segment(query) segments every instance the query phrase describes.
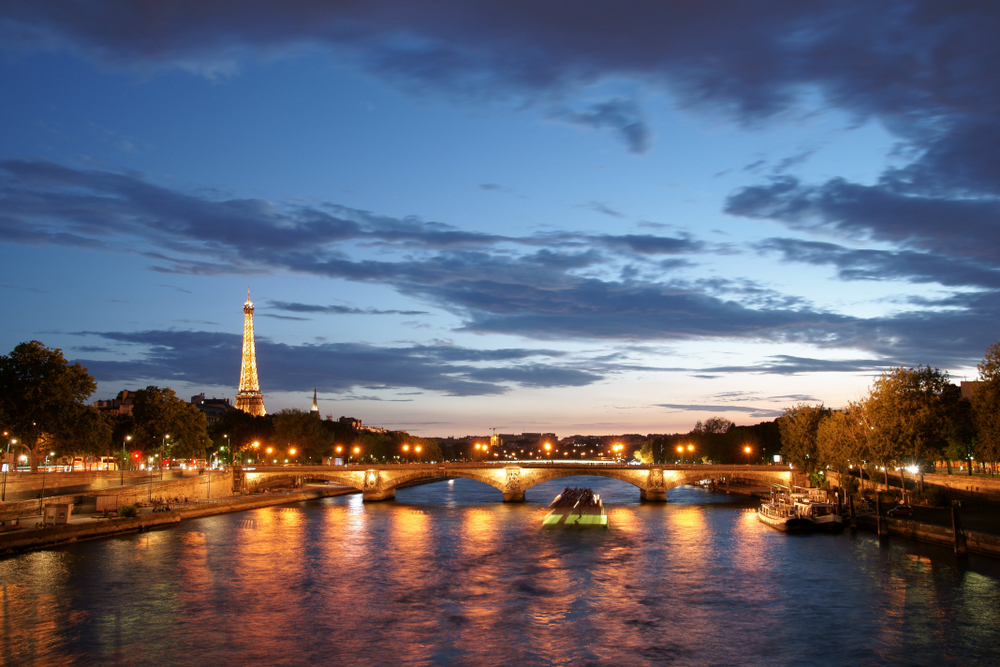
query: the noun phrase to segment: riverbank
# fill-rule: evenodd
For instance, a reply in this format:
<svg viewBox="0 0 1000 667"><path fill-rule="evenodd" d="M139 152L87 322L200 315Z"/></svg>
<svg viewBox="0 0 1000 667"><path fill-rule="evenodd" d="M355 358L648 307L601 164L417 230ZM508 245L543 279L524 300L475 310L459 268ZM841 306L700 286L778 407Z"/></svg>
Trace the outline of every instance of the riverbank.
<svg viewBox="0 0 1000 667"><path fill-rule="evenodd" d="M310 488L286 492L277 492L173 505L171 511L163 512L142 511L137 516L129 518L99 518L92 516L74 516L68 524L38 528L34 526L43 519L40 515L20 517L20 528L13 530L8 526L0 535L0 555L14 554L26 551L51 547L86 539L92 539L130 532L138 532L172 526L186 519L253 509L359 492L351 487L335 486L318 486Z"/></svg>
<svg viewBox="0 0 1000 667"><path fill-rule="evenodd" d="M952 528L918 521L891 517L883 517L889 536L897 536L916 541L954 549L956 541ZM968 552L1000 559L1000 535L962 529L960 533L960 542ZM876 519L873 515L858 518L858 526L873 531L877 529Z"/></svg>

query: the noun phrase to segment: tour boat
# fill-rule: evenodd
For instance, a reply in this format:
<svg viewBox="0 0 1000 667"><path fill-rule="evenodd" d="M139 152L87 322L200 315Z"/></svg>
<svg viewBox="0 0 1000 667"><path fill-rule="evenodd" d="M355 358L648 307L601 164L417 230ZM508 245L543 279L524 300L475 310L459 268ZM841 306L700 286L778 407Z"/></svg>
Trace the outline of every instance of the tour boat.
<svg viewBox="0 0 1000 667"><path fill-rule="evenodd" d="M796 499L793 505L796 514L801 518L809 520L815 529L828 532L836 532L843 529L843 516L837 512L837 508L835 504L824 502L818 502L808 499Z"/></svg>
<svg viewBox="0 0 1000 667"><path fill-rule="evenodd" d="M608 518L602 502L600 496L588 488L565 488L552 502L549 506L550 511L543 521L543 526L547 527L556 526L591 526L608 528Z"/></svg>
<svg viewBox="0 0 1000 667"><path fill-rule="evenodd" d="M761 504L757 509L758 520L765 524L785 532L799 532L808 531L813 528L813 523L808 519L799 516L792 505L775 500Z"/></svg>

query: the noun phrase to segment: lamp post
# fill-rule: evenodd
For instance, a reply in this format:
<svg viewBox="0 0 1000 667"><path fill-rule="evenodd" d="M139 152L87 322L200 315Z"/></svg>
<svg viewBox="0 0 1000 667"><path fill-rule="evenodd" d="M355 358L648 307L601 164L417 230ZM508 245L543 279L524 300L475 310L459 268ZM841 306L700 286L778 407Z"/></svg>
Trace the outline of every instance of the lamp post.
<svg viewBox="0 0 1000 667"><path fill-rule="evenodd" d="M747 465L749 465L750 455L751 451L752 451L751 447L747 446L744 447L744 452L746 456Z"/></svg>
<svg viewBox="0 0 1000 667"><path fill-rule="evenodd" d="M4 460L4 473L2 494L0 492L0 503L5 502L5 493L7 477L10 466L10 446L17 443L17 439L10 439L7 444L7 449L6 456ZM7 432L3 432L6 438Z"/></svg>
<svg viewBox="0 0 1000 667"><path fill-rule="evenodd" d="M257 463L259 462L259 442L255 441L252 445L254 449L254 462Z"/></svg>
<svg viewBox="0 0 1000 667"><path fill-rule="evenodd" d="M273 450L273 448L269 447L265 449L268 456L269 459Z"/></svg>
<svg viewBox="0 0 1000 667"><path fill-rule="evenodd" d="M694 446L692 445L688 445L687 449L689 454L690 454L692 460L692 464L694 464L694 458L693 454Z"/></svg>
<svg viewBox="0 0 1000 667"><path fill-rule="evenodd" d="M162 482L163 476L163 452L165 448L165 440L170 438L170 434L165 434L161 440L161 447L159 460L160 474L160 478Z"/></svg>
<svg viewBox="0 0 1000 667"><path fill-rule="evenodd" d="M121 461L121 467L120 471L121 481L121 486L124 486L124 477L125 457L125 453L126 443L130 441L133 438L128 434L123 441Z"/></svg>
<svg viewBox="0 0 1000 667"><path fill-rule="evenodd" d="M681 463L682 465L684 462L684 449L683 445L678 445L677 450L680 455Z"/></svg>
<svg viewBox="0 0 1000 667"><path fill-rule="evenodd" d="M232 467L234 464L234 454L233 450L229 447L228 439L228 435L224 433L224 436L223 436L226 441L226 447L230 453L230 466Z"/></svg>

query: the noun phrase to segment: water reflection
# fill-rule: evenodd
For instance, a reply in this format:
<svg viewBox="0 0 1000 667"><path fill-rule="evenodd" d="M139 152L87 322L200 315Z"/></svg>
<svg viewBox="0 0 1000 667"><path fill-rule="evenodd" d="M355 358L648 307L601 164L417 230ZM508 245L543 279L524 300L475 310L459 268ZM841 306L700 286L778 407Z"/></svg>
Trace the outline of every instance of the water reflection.
<svg viewBox="0 0 1000 667"><path fill-rule="evenodd" d="M565 479L529 490L525 505L503 505L495 489L466 479L400 490L396 501L365 505L357 495L189 521L174 529L97 541L0 560L0 663L26 665L119 663L132 665L359 664L465 665L608 664L785 664L835 660L849 664L997 664L1000 635L1000 578L997 569L973 558L963 567L945 550L892 540L882 544L872 536L789 536L758 524L750 506L741 499L684 487L670 491L668 504L640 504L636 488L611 479ZM612 525L608 531L546 531L540 525L547 503L566 484L593 486L607 503Z"/></svg>

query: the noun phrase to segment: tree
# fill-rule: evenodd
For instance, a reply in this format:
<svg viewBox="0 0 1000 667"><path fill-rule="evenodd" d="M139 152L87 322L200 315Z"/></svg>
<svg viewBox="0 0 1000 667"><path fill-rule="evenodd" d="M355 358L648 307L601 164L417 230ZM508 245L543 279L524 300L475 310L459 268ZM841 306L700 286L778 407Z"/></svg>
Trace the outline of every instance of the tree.
<svg viewBox="0 0 1000 667"><path fill-rule="evenodd" d="M711 417L704 422L698 421L693 432L708 434L725 434L730 428L734 426L733 422L725 418L719 417Z"/></svg>
<svg viewBox="0 0 1000 667"><path fill-rule="evenodd" d="M172 389L149 386L136 392L132 410L133 432L131 446L149 456L164 449L164 456L184 458L203 458L210 441L207 430L207 418L197 407L177 397Z"/></svg>
<svg viewBox="0 0 1000 667"><path fill-rule="evenodd" d="M108 454L112 446L113 426L108 416L91 406L75 406L73 410L75 414L69 416L74 426L70 433L63 434L56 445L58 449L70 455L86 457L93 456L102 456Z"/></svg>
<svg viewBox="0 0 1000 667"><path fill-rule="evenodd" d="M734 426L733 422L725 418L715 416L703 421L698 421L693 429L684 441L687 445L694 445L694 450L687 450L684 455L690 460L720 461L726 460L729 454L730 444L727 435ZM672 457L678 454L668 454Z"/></svg>
<svg viewBox="0 0 1000 667"><path fill-rule="evenodd" d="M858 412L856 406L849 406L846 411L831 411L821 421L818 427L816 437L816 453L819 464L837 471L841 480L841 485L850 492L854 487L853 478L845 474L852 466L858 468L862 484L865 464L866 436L863 430L863 425L859 423Z"/></svg>
<svg viewBox="0 0 1000 667"><path fill-rule="evenodd" d="M0 356L0 409L6 416L9 432L16 433L29 452L31 471L37 472L39 456L58 439L71 439L74 427L73 418L78 414L76 409L84 406L84 401L96 390L96 382L81 364L68 365L60 349L48 349L41 342L32 341L18 344L9 355Z"/></svg>
<svg viewBox="0 0 1000 667"><path fill-rule="evenodd" d="M961 389L951 384L942 395L943 409L945 417L944 430L945 436L944 455L949 474L951 470L951 461L956 460L964 460L968 462L970 475L974 457L978 446L977 433L972 406L969 400L961 396Z"/></svg>
<svg viewBox="0 0 1000 667"><path fill-rule="evenodd" d="M892 463L908 464L921 460L939 458L945 445L947 430L946 406L942 398L950 384L946 373L935 368L920 366L916 369L900 367L884 373L877 379L864 402L871 431L869 439L874 457L886 466Z"/></svg>
<svg viewBox="0 0 1000 667"><path fill-rule="evenodd" d="M321 462L322 457L331 455L334 442L333 433L325 427L322 421L312 414L298 409L285 409L275 414L273 418L273 441L280 450L285 451L294 448L297 453L289 457L305 462L312 461Z"/></svg>
<svg viewBox="0 0 1000 667"><path fill-rule="evenodd" d="M996 341L988 348L983 360L978 364L979 376L979 383L972 388L971 403L980 458L994 463L1000 460L1000 341Z"/></svg>
<svg viewBox="0 0 1000 667"><path fill-rule="evenodd" d="M816 440L818 427L822 419L830 412L821 405L815 406L800 404L793 407L787 408L783 414L778 420L782 444L782 454L796 466L808 473L814 471L817 465L817 449Z"/></svg>
<svg viewBox="0 0 1000 667"><path fill-rule="evenodd" d="M232 459L233 463L250 462L263 458L267 446L272 445L273 427L273 419L263 416L255 416L241 410L227 411L220 420L210 426L210 435L214 446L219 447L227 446L232 449ZM325 427L330 422L324 422ZM254 447L255 442L258 446Z"/></svg>

